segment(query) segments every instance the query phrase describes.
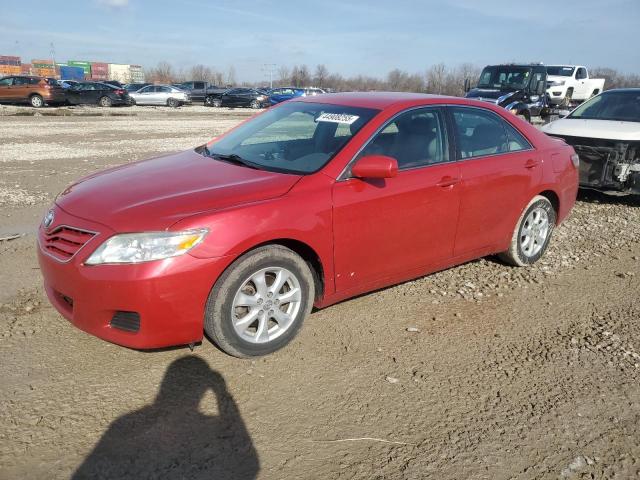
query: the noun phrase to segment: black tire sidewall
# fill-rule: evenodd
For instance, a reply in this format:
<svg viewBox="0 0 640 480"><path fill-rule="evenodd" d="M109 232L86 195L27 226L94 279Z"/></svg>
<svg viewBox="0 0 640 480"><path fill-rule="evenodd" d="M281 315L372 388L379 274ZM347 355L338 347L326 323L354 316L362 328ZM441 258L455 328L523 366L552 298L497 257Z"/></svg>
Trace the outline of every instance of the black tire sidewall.
<svg viewBox="0 0 640 480"><path fill-rule="evenodd" d="M205 316L205 330L216 342L220 348L233 355L241 357L253 357L265 355L275 352L286 345L296 336L313 305L313 278L309 269L302 258L298 257L298 262L291 257L292 251L285 249L290 255L264 255L265 250L261 248L239 259L230 266L220 278L210 293ZM256 344L248 342L240 337L233 328L231 312L234 296L247 278L254 272L267 267L284 267L297 277L301 287L302 301L297 317L289 329L278 338L265 344Z"/></svg>
<svg viewBox="0 0 640 480"><path fill-rule="evenodd" d="M547 249L550 242L555 225L557 216L552 204L548 199L540 199L530 204L522 217L518 228L516 240L517 244L516 253L520 261L524 264L532 264L539 260L543 256ZM529 257L523 253L520 242L520 237L526 220L531 211L537 208L543 208L547 213L549 221L549 230L546 237L544 245L536 255Z"/></svg>
<svg viewBox="0 0 640 480"><path fill-rule="evenodd" d="M176 108L179 106L179 102L172 98L171 98L167 100L167 105L172 108Z"/></svg>
<svg viewBox="0 0 640 480"><path fill-rule="evenodd" d="M112 104L111 98L104 96L99 99L99 105L103 107L110 107ZM104 99L107 99L105 102Z"/></svg>

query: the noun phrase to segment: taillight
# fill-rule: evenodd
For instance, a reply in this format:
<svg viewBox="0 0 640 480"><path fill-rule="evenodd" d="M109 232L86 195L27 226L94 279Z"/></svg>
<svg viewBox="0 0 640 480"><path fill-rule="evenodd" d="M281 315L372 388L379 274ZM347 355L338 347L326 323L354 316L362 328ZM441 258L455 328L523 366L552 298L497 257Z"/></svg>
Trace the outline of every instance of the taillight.
<svg viewBox="0 0 640 480"><path fill-rule="evenodd" d="M579 166L579 158L578 154L575 154L575 153L571 155L571 160L574 166L574 167L578 168Z"/></svg>
<svg viewBox="0 0 640 480"><path fill-rule="evenodd" d="M115 93L119 95L123 95L122 94L126 93L125 90L119 89L114 91L116 92Z"/></svg>
<svg viewBox="0 0 640 480"><path fill-rule="evenodd" d="M49 84L45 84L44 87L45 89L49 89L54 88Z"/></svg>

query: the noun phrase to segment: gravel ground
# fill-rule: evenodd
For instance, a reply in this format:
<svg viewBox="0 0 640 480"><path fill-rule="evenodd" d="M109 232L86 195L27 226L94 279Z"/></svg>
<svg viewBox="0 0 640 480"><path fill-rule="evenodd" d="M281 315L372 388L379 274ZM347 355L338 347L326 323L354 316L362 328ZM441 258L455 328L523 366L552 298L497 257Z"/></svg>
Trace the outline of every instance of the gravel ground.
<svg viewBox="0 0 640 480"><path fill-rule="evenodd" d="M556 231L548 254L533 268L515 269L488 258L359 297L313 313L295 342L284 350L253 362L225 356L206 340L192 353L186 348L143 353L108 344L71 327L44 299L35 257L35 228L56 193L77 177L105 167L199 145L254 112L193 107L175 110L137 107L126 109L127 116L93 116L103 109L85 107L65 116L27 116L20 107L0 107L0 237L23 234L0 245L0 478L98 478L90 472L99 469L105 478L137 478L544 479L640 479L640 201L583 192L570 218ZM116 458L142 458L145 469L138 472Z"/></svg>

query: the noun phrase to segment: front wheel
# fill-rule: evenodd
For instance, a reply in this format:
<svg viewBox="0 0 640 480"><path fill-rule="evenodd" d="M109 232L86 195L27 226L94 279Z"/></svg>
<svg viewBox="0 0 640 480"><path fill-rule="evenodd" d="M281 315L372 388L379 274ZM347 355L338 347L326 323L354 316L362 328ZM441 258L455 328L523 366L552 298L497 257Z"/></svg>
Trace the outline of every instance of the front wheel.
<svg viewBox="0 0 640 480"><path fill-rule="evenodd" d="M556 221L557 215L551 202L544 196L536 195L527 206L518 221L508 250L498 255L506 263L516 266L524 266L533 264L540 259L547 249Z"/></svg>
<svg viewBox="0 0 640 480"><path fill-rule="evenodd" d="M294 338L312 307L315 292L313 276L307 263L298 255L288 248L277 245L268 245L249 252L238 259L221 275L210 293L205 310L204 328L209 337L223 350L231 355L243 358L254 357L269 354L285 346Z"/></svg>
<svg viewBox="0 0 640 480"><path fill-rule="evenodd" d="M250 104L250 108L254 109L258 109L262 106L261 105L257 100L252 100Z"/></svg>
<svg viewBox="0 0 640 480"><path fill-rule="evenodd" d="M112 105L112 100L107 96L102 96L99 101L99 105L102 107L111 107Z"/></svg>
<svg viewBox="0 0 640 480"><path fill-rule="evenodd" d="M180 104L178 100L173 98L169 98L167 101L167 106L171 107L172 108L177 108L179 105Z"/></svg>

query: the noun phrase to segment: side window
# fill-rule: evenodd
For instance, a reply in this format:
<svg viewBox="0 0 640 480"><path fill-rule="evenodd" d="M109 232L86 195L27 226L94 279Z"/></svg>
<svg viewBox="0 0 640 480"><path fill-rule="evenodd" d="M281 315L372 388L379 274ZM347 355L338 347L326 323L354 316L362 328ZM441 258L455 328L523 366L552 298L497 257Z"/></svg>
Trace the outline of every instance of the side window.
<svg viewBox="0 0 640 480"><path fill-rule="evenodd" d="M6 78L0 79L0 86L11 86L13 82L13 78L11 77Z"/></svg>
<svg viewBox="0 0 640 480"><path fill-rule="evenodd" d="M458 156L462 159L509 152L509 144L506 133L505 122L494 114L477 108L453 107L452 111L458 139Z"/></svg>
<svg viewBox="0 0 640 480"><path fill-rule="evenodd" d="M374 155L385 155L397 159L399 169L405 169L419 167L448 161L448 152L445 129L442 115L440 110L432 108L424 108L409 111L401 114L395 118L370 140L359 156Z"/></svg>
<svg viewBox="0 0 640 480"><path fill-rule="evenodd" d="M538 84L539 81L543 79L543 73L538 71L534 72L531 78L530 85L530 90L531 92L535 92L537 88Z"/></svg>
<svg viewBox="0 0 640 480"><path fill-rule="evenodd" d="M577 70L576 79L585 79L587 76L585 68L580 68Z"/></svg>
<svg viewBox="0 0 640 480"><path fill-rule="evenodd" d="M143 88L137 93L150 93L152 92L154 87L150 86Z"/></svg>
<svg viewBox="0 0 640 480"><path fill-rule="evenodd" d="M505 122L504 125L506 131L507 137L508 147L508 151L512 152L515 151L528 150L533 148L529 142L512 126Z"/></svg>
<svg viewBox="0 0 640 480"><path fill-rule="evenodd" d="M170 93L171 91L171 89L169 87L165 86L159 86L161 87L157 87L157 91L163 93Z"/></svg>
<svg viewBox="0 0 640 480"><path fill-rule="evenodd" d="M194 89L203 89L205 88L205 84L202 82L194 82Z"/></svg>
<svg viewBox="0 0 640 480"><path fill-rule="evenodd" d="M28 85L29 83L29 79L20 77L15 77L14 80L13 85L16 86Z"/></svg>

